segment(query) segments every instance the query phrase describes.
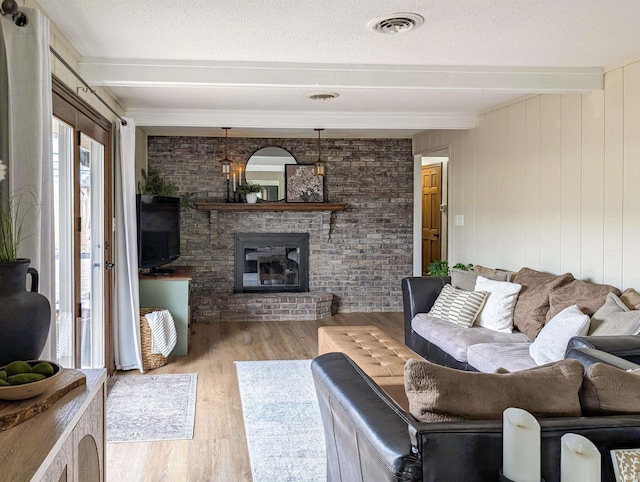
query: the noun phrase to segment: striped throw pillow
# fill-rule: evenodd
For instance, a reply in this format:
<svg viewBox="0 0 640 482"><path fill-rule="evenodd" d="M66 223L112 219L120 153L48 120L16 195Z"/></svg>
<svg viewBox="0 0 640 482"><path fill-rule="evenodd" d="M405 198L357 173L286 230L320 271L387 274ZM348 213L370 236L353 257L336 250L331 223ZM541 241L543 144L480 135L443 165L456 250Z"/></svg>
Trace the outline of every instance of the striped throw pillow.
<svg viewBox="0 0 640 482"><path fill-rule="evenodd" d="M429 313L431 315L467 328L472 326L476 318L480 312L485 302L487 296L487 292L481 291L466 291L454 288L450 284L446 284L443 288Z"/></svg>

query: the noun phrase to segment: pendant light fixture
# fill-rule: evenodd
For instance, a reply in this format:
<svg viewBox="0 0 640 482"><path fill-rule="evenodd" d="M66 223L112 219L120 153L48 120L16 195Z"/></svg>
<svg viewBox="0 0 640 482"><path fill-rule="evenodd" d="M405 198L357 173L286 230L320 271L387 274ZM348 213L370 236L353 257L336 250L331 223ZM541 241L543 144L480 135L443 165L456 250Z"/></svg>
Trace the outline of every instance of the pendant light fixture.
<svg viewBox="0 0 640 482"><path fill-rule="evenodd" d="M314 174L317 176L325 176L327 164L326 161L322 160L321 153L320 135L324 128L317 128L313 130L318 131L318 139L317 143L318 147L318 160L314 164Z"/></svg>
<svg viewBox="0 0 640 482"><path fill-rule="evenodd" d="M222 127L223 130L225 130L225 149L224 158L220 161L222 165L222 173L229 179L232 161L228 160L228 135L227 137L228 131L232 128L226 127Z"/></svg>

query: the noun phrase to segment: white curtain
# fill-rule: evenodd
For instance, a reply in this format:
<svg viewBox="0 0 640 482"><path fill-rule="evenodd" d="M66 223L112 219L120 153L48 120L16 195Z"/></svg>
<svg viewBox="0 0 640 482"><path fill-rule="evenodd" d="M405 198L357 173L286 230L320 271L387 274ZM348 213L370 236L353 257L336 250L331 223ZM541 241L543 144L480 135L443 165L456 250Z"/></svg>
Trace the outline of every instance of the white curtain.
<svg viewBox="0 0 640 482"><path fill-rule="evenodd" d="M135 124L133 120L126 118L126 127L117 122L115 157L115 168L116 250L115 276L116 280L115 301L114 338L115 362L117 369L122 370L138 369L142 371L140 339L140 313L138 285L137 231L136 208L135 161Z"/></svg>
<svg viewBox="0 0 640 482"><path fill-rule="evenodd" d="M54 253L52 167L52 94L49 43L49 21L37 9L21 8L28 18L27 27L17 27L9 16L1 16L0 62L0 157L8 167L8 181L1 184L4 196L14 196L24 194L19 207L26 213L22 232L29 236L21 242L18 255L31 260L30 265L39 271L39 292L46 296L52 306L52 320L49 339L42 355L46 359L55 359L55 325L53 318L55 306Z"/></svg>

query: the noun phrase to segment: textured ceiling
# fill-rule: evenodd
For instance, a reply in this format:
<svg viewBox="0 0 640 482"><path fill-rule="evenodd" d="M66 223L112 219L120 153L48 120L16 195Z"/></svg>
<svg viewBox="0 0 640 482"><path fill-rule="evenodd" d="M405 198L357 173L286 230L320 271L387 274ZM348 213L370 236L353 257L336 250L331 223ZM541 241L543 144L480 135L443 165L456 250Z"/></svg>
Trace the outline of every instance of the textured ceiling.
<svg viewBox="0 0 640 482"><path fill-rule="evenodd" d="M111 88L131 116L139 118L141 125L203 128L229 124L228 119L245 128L308 129L314 126L339 129L392 129L403 135L429 128L468 128L474 115L518 97L537 92L587 92L602 85L596 80L601 68L640 56L640 2L636 0L359 0L263 0L259 2L197 0L38 0L39 4L81 55L80 71L93 85ZM425 17L424 25L403 35L379 35L366 27L373 18L399 12L415 12ZM321 104L307 99L306 94L315 90L339 92L339 99ZM584 82L575 81L585 75Z"/></svg>

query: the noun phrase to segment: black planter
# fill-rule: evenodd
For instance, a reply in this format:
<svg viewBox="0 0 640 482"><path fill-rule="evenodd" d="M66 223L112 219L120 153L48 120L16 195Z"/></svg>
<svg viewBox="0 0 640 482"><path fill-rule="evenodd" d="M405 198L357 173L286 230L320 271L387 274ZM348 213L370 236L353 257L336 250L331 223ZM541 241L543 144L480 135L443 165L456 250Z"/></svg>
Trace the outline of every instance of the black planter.
<svg viewBox="0 0 640 482"><path fill-rule="evenodd" d="M38 274L35 269L29 267L30 259L19 259L14 262L0 262L0 367L16 360L33 360L39 357L45 345L50 327L51 310L49 302L46 297L38 293ZM26 290L27 274L31 275L30 291Z"/></svg>

